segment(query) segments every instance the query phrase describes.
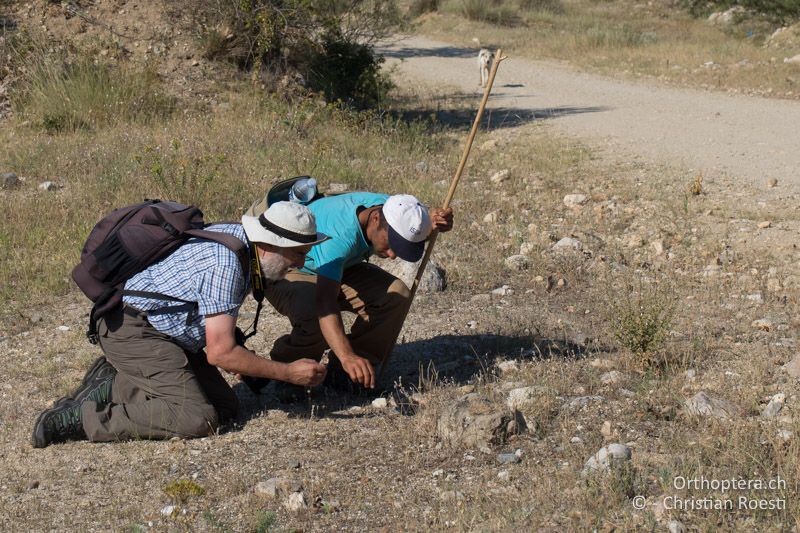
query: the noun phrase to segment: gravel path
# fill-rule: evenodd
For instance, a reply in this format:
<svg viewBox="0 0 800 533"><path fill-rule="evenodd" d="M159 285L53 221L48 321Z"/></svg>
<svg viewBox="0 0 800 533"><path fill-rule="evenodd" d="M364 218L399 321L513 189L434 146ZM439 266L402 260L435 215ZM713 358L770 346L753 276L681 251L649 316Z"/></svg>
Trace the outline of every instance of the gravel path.
<svg viewBox="0 0 800 533"><path fill-rule="evenodd" d="M493 120L513 119L517 122L547 119L567 133L608 143L627 153L640 155L655 162L682 165L707 176L724 175L743 185L763 186L769 178L776 178L785 186L800 190L800 102L731 95L695 90L668 88L637 82L611 80L600 76L576 72L569 67L556 64L511 57L500 65L488 109L493 109ZM387 57L387 65L398 65L403 78L414 84L451 86L461 91L480 93L476 49L455 47L445 43L415 36L381 46L377 49Z"/></svg>

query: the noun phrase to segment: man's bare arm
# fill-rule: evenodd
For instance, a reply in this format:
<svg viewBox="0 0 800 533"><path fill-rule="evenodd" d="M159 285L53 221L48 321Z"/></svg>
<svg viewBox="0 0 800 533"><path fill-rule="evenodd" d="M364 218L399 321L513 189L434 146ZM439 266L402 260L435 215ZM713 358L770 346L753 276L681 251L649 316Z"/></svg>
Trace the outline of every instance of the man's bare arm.
<svg viewBox="0 0 800 533"><path fill-rule="evenodd" d="M322 382L327 370L326 366L309 359L303 359L287 364L259 357L253 352L235 343L235 336L236 318L227 314L221 313L205 317L206 325L206 350L208 363L236 374L274 379L305 386L315 386Z"/></svg>

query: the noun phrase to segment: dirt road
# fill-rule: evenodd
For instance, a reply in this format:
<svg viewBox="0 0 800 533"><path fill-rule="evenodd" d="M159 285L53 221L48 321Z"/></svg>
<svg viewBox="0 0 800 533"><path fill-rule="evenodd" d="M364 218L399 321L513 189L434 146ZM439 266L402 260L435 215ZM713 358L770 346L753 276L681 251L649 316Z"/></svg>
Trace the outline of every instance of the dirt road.
<svg viewBox="0 0 800 533"><path fill-rule="evenodd" d="M613 80L599 76L577 72L566 66L511 57L499 69L489 107L495 110L495 120L511 119L516 121L549 120L569 134L604 142L628 154L637 154L655 162L681 165L708 176L726 176L742 184L761 186L772 177L794 190L800 190L800 102L777 100L693 90L669 88L635 82ZM378 48L387 57L387 65L397 65L404 79L414 84L451 86L466 93L480 93L476 49L460 48L421 37L410 37Z"/></svg>

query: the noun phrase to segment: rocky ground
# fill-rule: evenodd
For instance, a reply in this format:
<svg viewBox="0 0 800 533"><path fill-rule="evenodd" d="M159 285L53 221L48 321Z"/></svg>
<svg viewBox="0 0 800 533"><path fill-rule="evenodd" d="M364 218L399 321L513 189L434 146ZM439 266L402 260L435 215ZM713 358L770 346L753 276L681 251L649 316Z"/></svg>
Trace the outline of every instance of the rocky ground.
<svg viewBox="0 0 800 533"><path fill-rule="evenodd" d="M29 442L32 420L43 407L75 386L98 351L83 338L88 304L77 291L52 305L28 308L0 323L0 369L7 378L0 391L0 527L4 531L397 531L745 530L794 531L800 523L797 402L800 365L795 336L798 323L797 191L790 177L744 180L735 173L700 173L678 161L653 160L629 147L564 136L547 120L498 125L481 134L456 199L457 229L440 238L434 258L451 279L447 290L419 293L380 391L370 395L352 395L319 387L300 402L286 403L272 385L257 397L230 377L244 408L237 424L214 436L199 440L105 444L71 443L34 451ZM106 52L148 56L164 53L161 71L193 87L192 73L206 68L161 12L146 18L129 2L97 2L77 16L65 6L42 2L22 7L24 15L47 27L129 43ZM773 489L730 492L676 486L676 479L704 477L711 479L785 479L785 485ZM642 328L617 318L630 311L663 327L663 344L644 355L624 346ZM288 329L288 321L266 308L252 349L266 354L273 339ZM674 509L673 499L734 498L736 509L721 511ZM782 510L739 507L738 496L784 504ZM416 172L429 173L443 194L446 189L432 159L418 162ZM434 87L426 98L456 98L449 87ZM545 153L560 161L550 169L530 162ZM252 319L255 307L249 302L242 314L243 326ZM62 194L58 188L31 188L30 194ZM161 40L124 39L131 32ZM432 277L429 288L442 288L442 280ZM90 20L114 21L111 30Z"/></svg>

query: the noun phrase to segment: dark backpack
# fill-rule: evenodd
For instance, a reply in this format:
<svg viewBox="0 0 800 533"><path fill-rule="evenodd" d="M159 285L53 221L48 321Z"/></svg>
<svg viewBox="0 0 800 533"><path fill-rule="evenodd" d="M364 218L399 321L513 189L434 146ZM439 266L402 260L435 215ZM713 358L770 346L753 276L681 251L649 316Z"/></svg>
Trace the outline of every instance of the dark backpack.
<svg viewBox="0 0 800 533"><path fill-rule="evenodd" d="M191 323L197 308L197 302L191 302L162 294L143 291L123 291L124 285L129 278L169 255L192 237L210 240L224 245L236 253L246 277L250 269L247 244L229 234L204 230L203 214L199 208L167 201L147 200L142 203L114 210L99 221L90 233L82 250L80 263L72 270L72 277L82 291L94 304L90 314L87 336L92 344L98 343L96 320L121 304L123 295L137 296L181 303L150 311L147 314L161 314L188 311L187 324ZM254 283L254 296L259 304L253 328L255 332L263 294L259 283Z"/></svg>

